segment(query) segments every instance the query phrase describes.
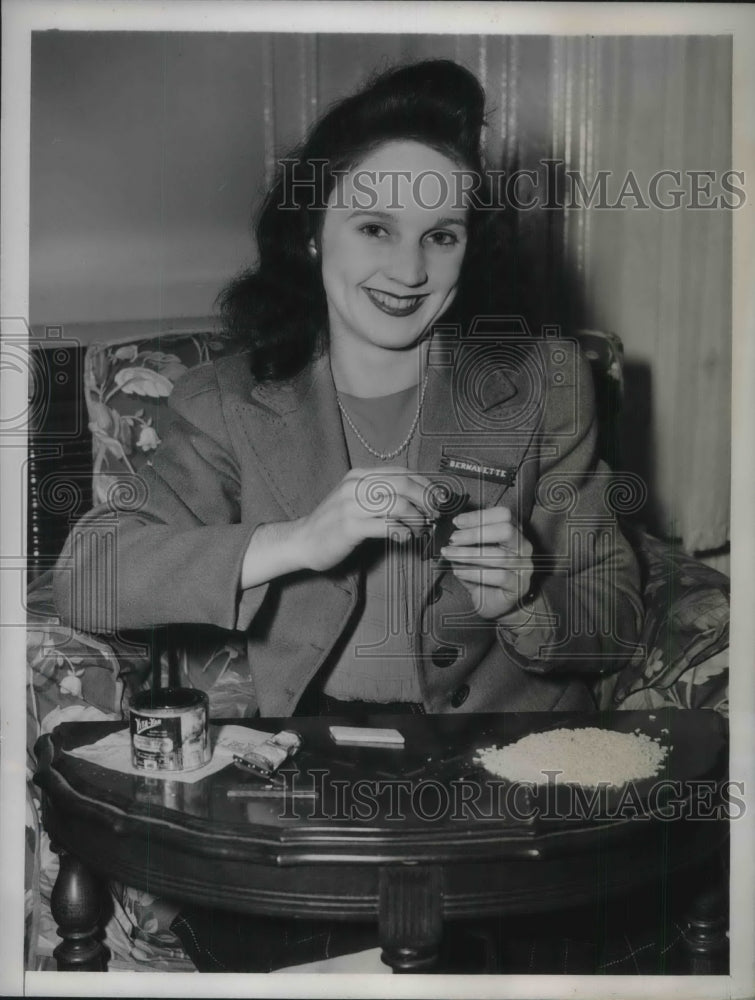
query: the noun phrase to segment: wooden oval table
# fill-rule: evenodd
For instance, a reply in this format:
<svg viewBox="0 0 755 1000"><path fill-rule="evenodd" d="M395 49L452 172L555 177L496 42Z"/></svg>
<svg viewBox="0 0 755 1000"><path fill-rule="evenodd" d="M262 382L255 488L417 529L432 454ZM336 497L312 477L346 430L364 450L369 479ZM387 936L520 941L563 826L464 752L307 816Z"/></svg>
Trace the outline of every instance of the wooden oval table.
<svg viewBox="0 0 755 1000"><path fill-rule="evenodd" d="M384 962L396 972L427 971L436 968L443 921L556 910L631 889L712 855L726 841L727 816L715 807L715 793L726 776L727 725L716 712L669 710L591 715L528 713L515 714L225 720L271 733L291 727L302 735L302 751L286 771L287 794L258 798L259 782L232 765L192 784L117 772L71 755L70 751L124 727L124 723L70 723L39 739L36 781L43 793L43 822L62 861L51 904L63 940L55 951L59 969L96 970L104 968L104 953L98 939L101 879L111 878L171 899L240 912L296 918L377 921ZM662 772L654 779L593 792L560 784L555 774L539 789L495 779L475 760L477 748L513 742L528 733L586 726L651 735L670 747ZM329 725L395 727L406 737L404 749L340 746L331 739ZM721 914L689 924L689 953L703 956L726 939Z"/></svg>

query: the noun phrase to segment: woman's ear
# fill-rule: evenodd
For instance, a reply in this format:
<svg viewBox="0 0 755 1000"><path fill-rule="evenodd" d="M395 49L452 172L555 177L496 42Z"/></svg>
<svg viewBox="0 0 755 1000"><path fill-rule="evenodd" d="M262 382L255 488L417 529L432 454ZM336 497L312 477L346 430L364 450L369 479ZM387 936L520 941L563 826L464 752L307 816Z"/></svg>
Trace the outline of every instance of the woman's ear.
<svg viewBox="0 0 755 1000"><path fill-rule="evenodd" d="M319 253L314 236L308 241L308 251L310 255L313 259L317 258Z"/></svg>

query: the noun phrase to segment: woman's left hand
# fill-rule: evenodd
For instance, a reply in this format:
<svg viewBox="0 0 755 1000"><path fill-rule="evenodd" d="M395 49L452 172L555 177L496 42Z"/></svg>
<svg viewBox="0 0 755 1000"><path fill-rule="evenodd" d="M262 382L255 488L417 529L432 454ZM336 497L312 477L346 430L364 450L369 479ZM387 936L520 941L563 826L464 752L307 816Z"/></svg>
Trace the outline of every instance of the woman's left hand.
<svg viewBox="0 0 755 1000"><path fill-rule="evenodd" d="M533 570L532 545L524 536L506 507L494 507L461 513L454 518L455 530L446 546L441 549L442 557L451 564L453 572L470 594L478 614L487 619L496 619L514 608L530 587Z"/></svg>

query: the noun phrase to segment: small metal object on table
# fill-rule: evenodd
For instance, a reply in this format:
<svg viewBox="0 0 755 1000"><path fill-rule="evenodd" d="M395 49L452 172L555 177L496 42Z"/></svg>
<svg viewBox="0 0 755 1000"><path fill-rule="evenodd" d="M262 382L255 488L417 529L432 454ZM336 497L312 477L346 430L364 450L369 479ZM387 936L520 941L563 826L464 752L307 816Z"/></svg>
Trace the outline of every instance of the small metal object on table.
<svg viewBox="0 0 755 1000"><path fill-rule="evenodd" d="M295 918L377 921L384 962L398 973L436 970L444 921L545 912L621 893L715 855L727 838L727 822L685 818L675 820L611 814L620 790L610 792L600 815L574 816L536 808L538 797L506 796L507 784L486 774L473 758L478 747L515 741L528 733L563 727L597 726L627 733L639 729L672 745L661 779L666 782L722 781L726 776L726 721L711 711L662 710L594 715L528 713L295 719L303 748L284 770L293 795L237 794L261 784L232 765L192 784L111 771L66 753L123 727L118 723L68 723L39 739L36 781L42 790L43 822L62 860L51 904L62 940L55 953L60 970L98 970L105 967L98 934L100 880L111 878L171 899L240 912ZM328 727L338 724L397 728L405 737L404 749L334 745ZM687 935L698 969L706 947L720 948L720 935L699 932L699 919ZM249 726L274 733L290 724L290 719L248 719ZM652 781L636 783L638 799L646 798Z"/></svg>

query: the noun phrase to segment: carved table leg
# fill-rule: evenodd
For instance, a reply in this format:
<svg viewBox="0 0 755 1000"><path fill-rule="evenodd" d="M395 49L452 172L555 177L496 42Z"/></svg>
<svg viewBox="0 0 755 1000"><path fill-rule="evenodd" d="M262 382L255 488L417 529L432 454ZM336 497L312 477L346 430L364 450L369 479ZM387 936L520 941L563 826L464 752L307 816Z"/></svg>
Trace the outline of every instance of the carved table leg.
<svg viewBox="0 0 755 1000"><path fill-rule="evenodd" d="M720 886L700 893L694 900L687 913L682 935L690 966L690 973L700 975L728 974L726 959L728 943L727 932L727 887Z"/></svg>
<svg viewBox="0 0 755 1000"><path fill-rule="evenodd" d="M53 952L59 971L106 971L105 950L97 937L101 906L99 885L93 874L73 855L65 851L59 851L60 869L51 896L51 912L58 926L58 933L63 939Z"/></svg>
<svg viewBox="0 0 755 1000"><path fill-rule="evenodd" d="M442 933L441 872L438 866L416 866L381 867L379 885L379 937L382 948L382 961L398 973L426 972L436 964Z"/></svg>

